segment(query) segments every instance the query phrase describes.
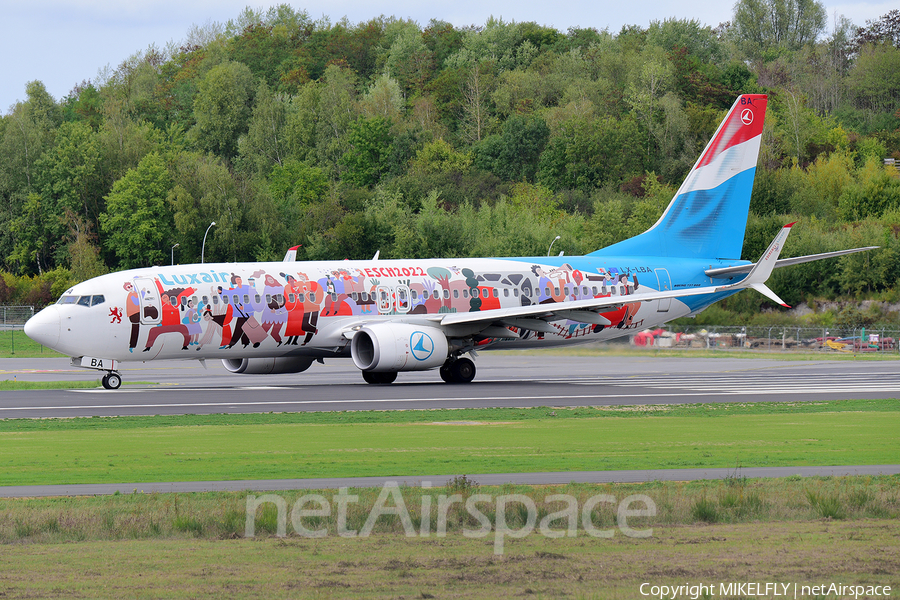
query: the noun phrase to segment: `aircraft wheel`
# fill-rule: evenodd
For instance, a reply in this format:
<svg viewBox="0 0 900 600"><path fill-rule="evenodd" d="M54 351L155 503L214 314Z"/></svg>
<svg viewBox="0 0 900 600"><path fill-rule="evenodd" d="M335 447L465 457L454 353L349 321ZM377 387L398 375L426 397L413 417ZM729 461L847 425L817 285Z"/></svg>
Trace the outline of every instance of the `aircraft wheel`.
<svg viewBox="0 0 900 600"><path fill-rule="evenodd" d="M451 372L451 363L448 362L441 366L439 371L441 379L446 383L453 383L453 376Z"/></svg>
<svg viewBox="0 0 900 600"><path fill-rule="evenodd" d="M476 369L474 362L467 358L459 358L450 365L450 373L454 383L469 383L475 379Z"/></svg>
<svg viewBox="0 0 900 600"><path fill-rule="evenodd" d="M381 372L363 371L362 374L365 381L370 384L391 384L397 379L397 372Z"/></svg>
<svg viewBox="0 0 900 600"><path fill-rule="evenodd" d="M106 389L114 390L120 388L122 381L120 374L110 372L101 379L102 386Z"/></svg>
<svg viewBox="0 0 900 600"><path fill-rule="evenodd" d="M387 384L391 384L397 379L398 373L396 372L383 372L385 373L380 373L381 377L380 383Z"/></svg>

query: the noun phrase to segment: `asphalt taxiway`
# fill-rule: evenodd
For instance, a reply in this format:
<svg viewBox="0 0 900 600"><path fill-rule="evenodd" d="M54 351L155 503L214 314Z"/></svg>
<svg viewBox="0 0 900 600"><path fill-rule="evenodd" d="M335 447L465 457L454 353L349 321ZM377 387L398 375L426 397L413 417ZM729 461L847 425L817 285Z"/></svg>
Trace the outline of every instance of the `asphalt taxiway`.
<svg viewBox="0 0 900 600"><path fill-rule="evenodd" d="M125 384L118 390L93 389L7 391L0 394L0 418L33 418L95 416L193 414L496 407L642 405L719 402L802 401L843 399L900 398L900 374L897 361L801 361L749 358L713 358L626 356L565 356L536 353L481 354L476 361L479 373L472 384L443 384L435 371L401 373L394 385L365 384L350 360L327 360L300 374L238 375L227 372L219 361L207 361L205 369L198 361L156 361L148 363L124 363L120 370ZM99 380L101 373L71 367L66 359L4 359L0 361L0 379L43 381Z"/></svg>

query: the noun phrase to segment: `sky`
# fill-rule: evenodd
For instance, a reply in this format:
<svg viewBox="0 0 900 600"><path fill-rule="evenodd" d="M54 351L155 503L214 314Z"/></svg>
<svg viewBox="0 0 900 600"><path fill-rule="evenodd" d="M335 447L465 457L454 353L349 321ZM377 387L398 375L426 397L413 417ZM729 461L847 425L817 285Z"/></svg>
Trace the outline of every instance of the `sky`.
<svg viewBox="0 0 900 600"><path fill-rule="evenodd" d="M55 99L60 100L82 81L98 79L98 73L105 67L115 68L129 57L154 45L162 50L171 42L180 44L193 26L235 19L246 6L265 9L279 3L255 4L246 0L31 0L5 5L0 26L0 113L8 114L15 103L26 98L26 83L39 79ZM422 26L432 19L448 21L456 26L482 25L492 16L508 21L532 21L564 31L571 27L590 27L617 32L625 23L647 27L651 21L670 18L695 19L711 27L731 19L734 3L730 0L646 0L639 2L569 0L561 3L530 0L463 0L428 2L405 0L313 0L307 4L287 3L317 19L327 15L333 23L346 16L353 24L382 15L413 19ZM867 2L852 0L824 0L831 23L836 15L843 15L859 26L896 8L896 0Z"/></svg>

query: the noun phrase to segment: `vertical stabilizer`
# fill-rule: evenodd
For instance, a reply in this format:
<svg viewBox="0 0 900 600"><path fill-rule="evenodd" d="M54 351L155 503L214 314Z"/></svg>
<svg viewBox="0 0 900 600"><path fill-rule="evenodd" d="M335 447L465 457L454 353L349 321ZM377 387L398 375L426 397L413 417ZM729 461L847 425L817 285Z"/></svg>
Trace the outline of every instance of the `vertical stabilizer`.
<svg viewBox="0 0 900 600"><path fill-rule="evenodd" d="M674 198L656 224L642 234L597 251L591 255L631 255L723 259L740 259L753 182L756 169L768 96L750 94L739 97L679 189Z"/></svg>

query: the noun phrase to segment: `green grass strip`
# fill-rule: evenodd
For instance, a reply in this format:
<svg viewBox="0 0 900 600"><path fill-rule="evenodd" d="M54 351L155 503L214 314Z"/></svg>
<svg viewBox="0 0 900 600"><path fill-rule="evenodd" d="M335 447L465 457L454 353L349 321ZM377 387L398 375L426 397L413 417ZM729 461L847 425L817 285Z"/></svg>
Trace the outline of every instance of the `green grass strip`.
<svg viewBox="0 0 900 600"><path fill-rule="evenodd" d="M580 409L571 411L543 409L513 410L405 411L401 413L360 413L218 416L6 421L0 439L0 485L255 479L360 476L405 476L468 473L734 467L864 464L894 464L900 462L900 444L896 444L896 431L900 430L900 410L881 401L851 401L834 403L743 405L696 405L684 407L653 407L641 418L634 418L638 407L616 410ZM290 422L290 420L328 418L347 422ZM144 425L128 427L105 426L128 421ZM398 414L409 420L395 420Z"/></svg>
<svg viewBox="0 0 900 600"><path fill-rule="evenodd" d="M85 389L96 388L100 386L99 381L51 381L41 382L8 380L2 380L0 383L0 391L37 390L64 389Z"/></svg>
<svg viewBox="0 0 900 600"><path fill-rule="evenodd" d="M900 405L896 399L856 399L815 402L705 403L670 405L606 406L598 407L556 408L547 407L517 408L443 409L385 411L342 411L238 414L136 416L30 419L0 419L0 432L119 429L120 430L165 427L174 427L315 424L391 424L465 421L506 421L631 418L656 417L715 417L724 416L850 412L900 412Z"/></svg>

